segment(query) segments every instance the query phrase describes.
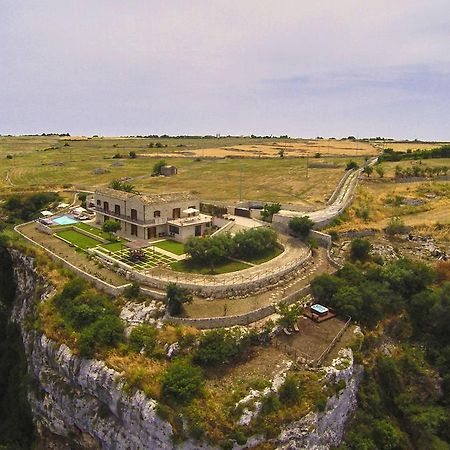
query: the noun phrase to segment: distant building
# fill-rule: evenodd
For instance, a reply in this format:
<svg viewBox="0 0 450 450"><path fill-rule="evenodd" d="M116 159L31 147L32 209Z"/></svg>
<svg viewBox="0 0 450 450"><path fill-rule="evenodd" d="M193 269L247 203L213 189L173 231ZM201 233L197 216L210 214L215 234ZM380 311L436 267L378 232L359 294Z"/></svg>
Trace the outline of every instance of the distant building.
<svg viewBox="0 0 450 450"><path fill-rule="evenodd" d="M177 173L177 169L175 166L167 165L166 166L162 166L160 170L160 174L165 176L169 176L176 175Z"/></svg>
<svg viewBox="0 0 450 450"><path fill-rule="evenodd" d="M130 193L109 188L102 188L96 190L90 203L96 212L96 222L100 225L111 219L119 221L122 229L117 233L123 237L147 240L165 236L169 236L178 241L184 242L188 238L192 236L202 236L211 226L212 216L199 214L200 201L197 197L187 192L160 194L144 194Z"/></svg>

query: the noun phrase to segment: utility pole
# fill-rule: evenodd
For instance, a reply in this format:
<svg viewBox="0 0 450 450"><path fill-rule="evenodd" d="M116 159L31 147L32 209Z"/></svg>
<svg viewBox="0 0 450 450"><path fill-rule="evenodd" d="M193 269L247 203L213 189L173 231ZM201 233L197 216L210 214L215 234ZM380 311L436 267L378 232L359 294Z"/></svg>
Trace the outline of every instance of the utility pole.
<svg viewBox="0 0 450 450"><path fill-rule="evenodd" d="M241 202L242 200L242 165L240 168L240 174L239 191L239 196Z"/></svg>
<svg viewBox="0 0 450 450"><path fill-rule="evenodd" d="M309 166L309 157L307 153L306 160L306 179L308 179L308 174L309 176L308 172Z"/></svg>

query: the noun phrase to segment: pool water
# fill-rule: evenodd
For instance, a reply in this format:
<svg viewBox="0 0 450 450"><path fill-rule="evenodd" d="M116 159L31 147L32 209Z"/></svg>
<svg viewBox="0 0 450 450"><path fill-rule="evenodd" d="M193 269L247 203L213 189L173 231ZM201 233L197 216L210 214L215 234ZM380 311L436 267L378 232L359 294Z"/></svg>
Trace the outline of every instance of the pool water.
<svg viewBox="0 0 450 450"><path fill-rule="evenodd" d="M65 215L63 216L62 216L52 219L52 221L60 225L68 225L78 223L78 220L66 215Z"/></svg>
<svg viewBox="0 0 450 450"><path fill-rule="evenodd" d="M320 314L324 314L328 312L328 308L327 308L324 306L319 304L315 304L310 308L315 312L316 312Z"/></svg>

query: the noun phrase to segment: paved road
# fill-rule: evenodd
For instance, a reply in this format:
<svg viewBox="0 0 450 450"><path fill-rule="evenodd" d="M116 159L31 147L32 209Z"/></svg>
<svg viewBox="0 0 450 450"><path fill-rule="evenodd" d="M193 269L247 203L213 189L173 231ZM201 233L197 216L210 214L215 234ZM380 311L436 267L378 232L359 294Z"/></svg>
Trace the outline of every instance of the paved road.
<svg viewBox="0 0 450 450"><path fill-rule="evenodd" d="M351 202L358 183L358 179L364 169L361 168L351 173L346 179L334 201L332 204L320 210L310 212L302 211L281 210L278 214L274 215L273 219L273 223L280 223L287 224L291 218L306 215L310 217L316 224L320 225L330 221L339 215ZM369 163L371 166L376 163L377 158L373 158Z"/></svg>

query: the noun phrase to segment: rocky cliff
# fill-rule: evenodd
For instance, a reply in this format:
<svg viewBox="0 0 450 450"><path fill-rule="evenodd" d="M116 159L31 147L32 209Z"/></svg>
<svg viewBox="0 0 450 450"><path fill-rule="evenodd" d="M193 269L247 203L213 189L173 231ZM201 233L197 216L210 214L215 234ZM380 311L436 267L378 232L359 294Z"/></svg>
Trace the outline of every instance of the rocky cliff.
<svg viewBox="0 0 450 450"><path fill-rule="evenodd" d="M65 345L57 344L31 326L37 303L46 300L52 293L48 283L35 270L33 259L11 249L17 291L11 319L20 325L29 372L33 380L29 389L29 399L35 424L44 443L41 448L124 449L176 449L172 439L172 430L170 424L160 419L156 413L157 403L139 391L125 392L124 381L119 373L109 368L102 361L81 359ZM345 369L329 369L326 376L335 380L345 379L345 389L329 399L326 410L322 413L313 413L286 428L275 443L280 448L291 448L326 449L340 441L349 412L355 407L358 378L352 359ZM205 448L191 442L185 442L181 447L185 449ZM260 439L256 438L247 442L257 443ZM236 445L235 449L244 448Z"/></svg>

